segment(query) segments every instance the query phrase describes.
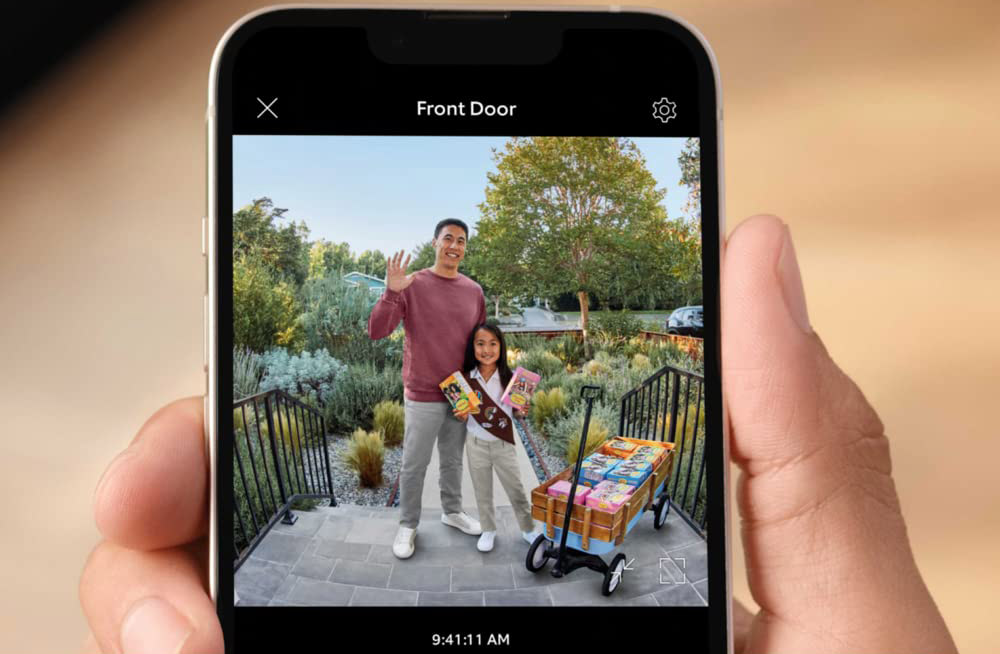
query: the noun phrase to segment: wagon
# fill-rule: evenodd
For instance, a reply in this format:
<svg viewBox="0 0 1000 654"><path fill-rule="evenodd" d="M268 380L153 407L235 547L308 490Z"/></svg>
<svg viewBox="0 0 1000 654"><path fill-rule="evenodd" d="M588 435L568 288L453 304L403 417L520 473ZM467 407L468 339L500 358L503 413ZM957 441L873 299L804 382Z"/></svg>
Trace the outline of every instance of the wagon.
<svg viewBox="0 0 1000 654"><path fill-rule="evenodd" d="M672 443L626 438L620 439L636 444L658 446L666 451L647 478L618 509L612 512L572 503L577 491L593 401L601 389L587 385L581 392L588 402L576 465L562 471L534 489L531 494L532 516L545 524L545 531L530 545L526 558L526 569L536 573L543 569L550 558L556 561L551 572L554 577L561 577L580 567L586 567L604 575L602 593L607 597L619 586L626 561L625 553L618 553L608 565L601 556L619 547L647 510L654 510L654 528L661 529L669 512L670 500L665 490L673 467L674 447ZM548 487L562 479L571 483L570 496L565 498L548 495ZM567 506L572 506L572 511L567 515Z"/></svg>

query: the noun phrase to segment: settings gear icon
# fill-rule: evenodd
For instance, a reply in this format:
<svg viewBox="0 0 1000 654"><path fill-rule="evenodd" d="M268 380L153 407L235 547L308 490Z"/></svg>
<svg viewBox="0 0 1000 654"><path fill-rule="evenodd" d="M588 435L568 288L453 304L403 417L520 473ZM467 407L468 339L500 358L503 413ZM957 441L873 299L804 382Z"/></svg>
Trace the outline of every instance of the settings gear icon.
<svg viewBox="0 0 1000 654"><path fill-rule="evenodd" d="M659 120L663 123L668 123L671 119L676 118L676 103L671 101L667 97L662 97L661 99L653 103L653 117Z"/></svg>

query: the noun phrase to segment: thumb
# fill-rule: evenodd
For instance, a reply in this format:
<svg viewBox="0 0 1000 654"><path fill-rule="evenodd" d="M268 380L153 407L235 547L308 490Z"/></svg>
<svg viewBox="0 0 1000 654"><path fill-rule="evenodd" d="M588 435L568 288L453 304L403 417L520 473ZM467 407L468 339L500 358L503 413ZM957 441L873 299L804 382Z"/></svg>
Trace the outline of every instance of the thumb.
<svg viewBox="0 0 1000 654"><path fill-rule="evenodd" d="M892 477L888 442L881 422L856 385L832 361L810 325L800 274L788 229L778 218L759 215L741 224L727 240L722 279L723 376L730 422L732 459L742 470L737 492L749 585L761 610L751 626L745 651L921 651L952 652L955 647L914 562Z"/></svg>

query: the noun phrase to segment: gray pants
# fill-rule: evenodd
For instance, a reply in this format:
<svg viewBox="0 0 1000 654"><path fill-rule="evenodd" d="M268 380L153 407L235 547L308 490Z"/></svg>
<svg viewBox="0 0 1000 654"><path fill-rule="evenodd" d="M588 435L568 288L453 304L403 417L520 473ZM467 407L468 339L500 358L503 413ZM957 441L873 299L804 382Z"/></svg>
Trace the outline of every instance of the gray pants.
<svg viewBox="0 0 1000 654"><path fill-rule="evenodd" d="M442 509L445 514L462 512L461 486L463 449L465 441L466 425L453 417L450 404L446 402L420 402L404 399L404 420L403 459L399 485L401 514L400 525L409 528L416 528L420 520L423 489L427 468L432 457L435 441L437 442L439 461L439 481Z"/></svg>
<svg viewBox="0 0 1000 654"><path fill-rule="evenodd" d="M511 503L515 516L522 531L527 532L534 530L534 523L531 513L531 506L521 482L515 445L500 440L485 441L469 433L467 437L466 450L469 462L470 473L477 502L480 523L483 531L497 531L493 497L493 477L495 471Z"/></svg>

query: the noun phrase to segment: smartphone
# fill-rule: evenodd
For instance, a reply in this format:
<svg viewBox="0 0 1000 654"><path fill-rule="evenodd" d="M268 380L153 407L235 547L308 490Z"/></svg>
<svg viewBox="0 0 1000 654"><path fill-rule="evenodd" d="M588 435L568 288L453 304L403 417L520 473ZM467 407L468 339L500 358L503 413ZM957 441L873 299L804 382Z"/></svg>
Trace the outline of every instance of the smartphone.
<svg viewBox="0 0 1000 654"><path fill-rule="evenodd" d="M223 36L212 60L207 118L209 172L206 217L206 426L212 466L210 582L229 652L288 651L304 646L446 649L630 649L653 643L685 651L732 652L726 431L720 380L719 267L723 230L720 86L712 51L692 26L662 11L618 8L277 8L246 15Z"/></svg>

